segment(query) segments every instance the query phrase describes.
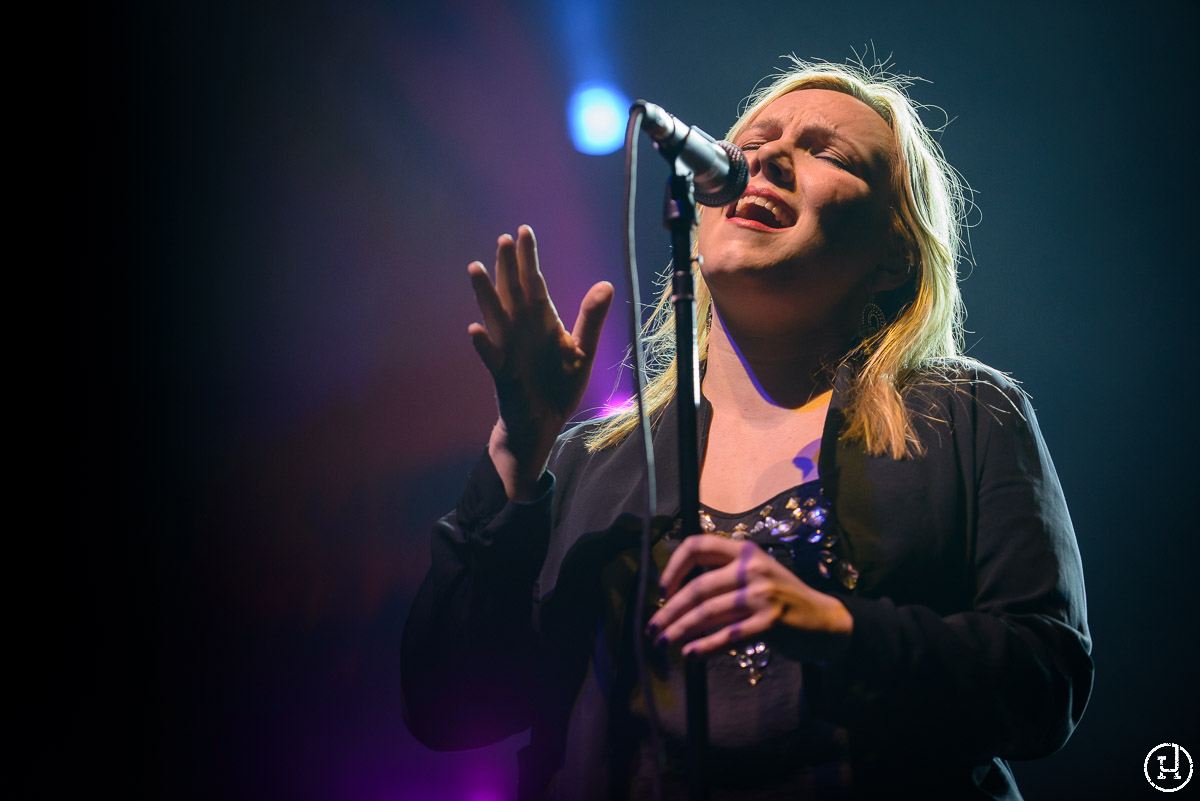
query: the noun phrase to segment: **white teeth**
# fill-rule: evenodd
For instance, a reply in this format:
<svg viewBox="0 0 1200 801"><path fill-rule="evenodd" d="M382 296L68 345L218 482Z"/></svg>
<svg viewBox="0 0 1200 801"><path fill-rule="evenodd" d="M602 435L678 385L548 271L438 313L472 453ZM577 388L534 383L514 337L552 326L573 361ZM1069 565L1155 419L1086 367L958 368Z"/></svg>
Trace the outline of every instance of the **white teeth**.
<svg viewBox="0 0 1200 801"><path fill-rule="evenodd" d="M791 214L790 210L770 199L756 195L747 195L739 199L736 207L735 214L740 216L748 204L754 204L762 207L771 212L781 227L791 225Z"/></svg>

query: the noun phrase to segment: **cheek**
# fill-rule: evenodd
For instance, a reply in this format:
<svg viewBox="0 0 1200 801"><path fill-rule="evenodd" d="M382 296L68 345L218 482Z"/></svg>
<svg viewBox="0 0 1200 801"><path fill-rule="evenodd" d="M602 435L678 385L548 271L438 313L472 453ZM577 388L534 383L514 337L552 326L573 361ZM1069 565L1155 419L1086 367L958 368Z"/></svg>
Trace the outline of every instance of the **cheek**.
<svg viewBox="0 0 1200 801"><path fill-rule="evenodd" d="M846 188L837 188L819 208L818 217L820 226L825 232L829 240L839 242L849 249L858 249L886 241L890 230L889 216L886 207L873 195L856 192Z"/></svg>
<svg viewBox="0 0 1200 801"><path fill-rule="evenodd" d="M723 222L724 208L718 209L707 209L702 213L699 224L696 230L696 239L698 251L702 256L708 253L715 255L715 238L719 225Z"/></svg>

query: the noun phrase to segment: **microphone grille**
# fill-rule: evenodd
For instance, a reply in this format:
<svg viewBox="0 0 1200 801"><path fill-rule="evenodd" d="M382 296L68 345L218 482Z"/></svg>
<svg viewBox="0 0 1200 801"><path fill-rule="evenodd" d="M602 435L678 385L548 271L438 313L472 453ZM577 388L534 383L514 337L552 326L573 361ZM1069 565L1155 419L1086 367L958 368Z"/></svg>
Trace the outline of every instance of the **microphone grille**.
<svg viewBox="0 0 1200 801"><path fill-rule="evenodd" d="M719 207L727 205L740 197L745 190L748 183L748 165L741 149L726 140L715 143L728 154L730 163L727 179L717 191L710 193L695 192L695 200L702 205L713 207Z"/></svg>

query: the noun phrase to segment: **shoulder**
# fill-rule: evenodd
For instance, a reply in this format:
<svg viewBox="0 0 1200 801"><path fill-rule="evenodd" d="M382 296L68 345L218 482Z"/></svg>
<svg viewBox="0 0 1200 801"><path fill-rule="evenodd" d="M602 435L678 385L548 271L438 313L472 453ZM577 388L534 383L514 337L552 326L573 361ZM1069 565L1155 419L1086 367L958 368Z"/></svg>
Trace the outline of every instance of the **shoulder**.
<svg viewBox="0 0 1200 801"><path fill-rule="evenodd" d="M558 438L551 455L549 467L559 480L567 480L591 468L609 468L627 457L630 451L629 442L636 437L630 436L617 443L600 449L591 449L588 444L592 437L610 418L601 417L579 422L567 427Z"/></svg>
<svg viewBox="0 0 1200 801"><path fill-rule="evenodd" d="M916 371L901 389L901 394L911 411L919 413L941 409L955 416L965 413L992 419L1001 422L1012 415L1027 420L1032 412L1029 395L1010 375L976 360L959 357L928 361Z"/></svg>
<svg viewBox="0 0 1200 801"><path fill-rule="evenodd" d="M934 365L902 392L918 436L928 449L929 456L941 451L945 457L976 466L979 470L1003 471L1013 467L1024 476L1053 475L1052 463L1029 394L1009 375L977 361L961 359Z"/></svg>
<svg viewBox="0 0 1200 801"><path fill-rule="evenodd" d="M1020 384L1007 374L976 360L959 358L941 360L924 365L900 390L917 436L926 447L934 451L949 446L958 458L984 459L987 454L1008 450L1042 449L1041 436L1030 396Z"/></svg>
<svg viewBox="0 0 1200 801"><path fill-rule="evenodd" d="M586 444L591 435L601 423L603 419L593 419L570 425L560 434L552 450L550 464L560 469L567 469L589 458L591 453Z"/></svg>

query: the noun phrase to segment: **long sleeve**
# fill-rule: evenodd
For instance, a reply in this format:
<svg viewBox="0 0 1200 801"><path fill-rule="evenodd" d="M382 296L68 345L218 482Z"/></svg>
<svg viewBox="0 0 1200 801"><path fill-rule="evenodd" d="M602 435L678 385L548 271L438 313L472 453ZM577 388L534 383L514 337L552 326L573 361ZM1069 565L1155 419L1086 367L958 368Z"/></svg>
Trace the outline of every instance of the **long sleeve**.
<svg viewBox="0 0 1200 801"><path fill-rule="evenodd" d="M881 748L897 744L975 763L993 758L1029 758L1047 755L1062 746L1079 720L1090 693L1093 672L1081 562L1062 491L1027 397L1005 379L987 373L967 383L943 407L949 425L935 451L952 453L958 491L963 495L958 518L967 535L959 555L964 563L960 581L953 572L948 578L968 601L958 611L941 602L927 605L910 601L923 593L911 580L891 582L888 593L855 595L844 600L855 621L850 646L838 664L840 716ZM884 541L877 550L895 552L895 545ZM940 475L935 464L928 475Z"/></svg>
<svg viewBox="0 0 1200 801"><path fill-rule="evenodd" d="M533 625L534 587L547 550L554 479L550 473L543 475L539 496L530 503L511 503L489 457L485 454L472 473L455 511L437 522L432 536L432 565L416 597L405 626L402 648L402 685L405 720L415 737L430 749L471 748L489 744L529 727L539 680L538 642Z"/></svg>

